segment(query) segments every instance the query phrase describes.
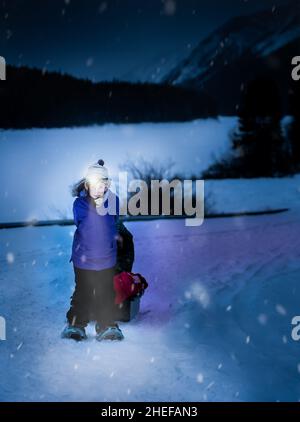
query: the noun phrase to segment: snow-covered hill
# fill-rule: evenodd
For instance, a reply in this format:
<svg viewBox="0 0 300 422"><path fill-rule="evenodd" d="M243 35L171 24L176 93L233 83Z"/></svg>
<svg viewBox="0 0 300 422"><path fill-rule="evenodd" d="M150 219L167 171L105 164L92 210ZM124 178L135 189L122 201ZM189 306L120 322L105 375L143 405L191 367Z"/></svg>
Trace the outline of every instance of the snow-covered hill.
<svg viewBox="0 0 300 422"><path fill-rule="evenodd" d="M4 222L36 219L51 219L71 216L72 199L69 187L84 175L87 166L102 157L105 161L114 180L118 181L119 167L130 159L138 162L142 158L162 164L170 159L175 162L174 171L188 175L192 173L198 174L214 161L214 157L228 150L228 134L236 123L236 117L200 120L183 123L164 123L160 124L150 123L120 125L110 124L80 128L17 130L0 131L0 173L1 197L0 222Z"/></svg>
<svg viewBox="0 0 300 422"><path fill-rule="evenodd" d="M144 82L159 83L164 80L171 70L181 62L188 54L177 50L166 53L168 54L160 54L153 57L142 65L140 64L136 64L128 71L123 74L120 79L123 80L137 82Z"/></svg>
<svg viewBox="0 0 300 422"><path fill-rule="evenodd" d="M118 125L111 124L82 128L19 130L0 131L0 169L1 201L0 222L28 221L34 219L42 220L64 218L72 218L72 205L73 199L70 194L70 186L84 176L87 166L102 157L106 162L114 181L118 182L119 167L129 159L139 163L142 157L159 165L164 164L170 159L175 163L173 170L175 174L183 174L187 179L192 174L199 176L213 161L228 151L230 145L229 136L237 121L236 117L221 117L217 119L210 119L181 123ZM289 207L299 196L298 190L299 181L297 177L289 179L272 179L221 181L205 181L205 193L211 193L218 212L236 212L246 210L258 210L270 207L276 208ZM285 119L283 126L289 121Z"/></svg>
<svg viewBox="0 0 300 422"><path fill-rule="evenodd" d="M299 54L300 38L300 4L298 0L291 0L279 6L275 6L271 9L251 15L233 18L202 41L198 45L187 58L182 61L164 78L164 82L176 85L182 85L193 89L204 90L217 102L219 114L233 114L238 108L242 92L248 81L258 76L265 75L277 82L283 101L283 111L288 112L287 98L293 82L291 76L291 59Z"/></svg>
<svg viewBox="0 0 300 422"><path fill-rule="evenodd" d="M191 54L170 72L165 79L168 83L177 84L189 84L193 81L200 86L208 79L213 77L214 73L218 67L223 67L232 62L235 62L244 55L252 53L254 56L263 57L268 55L300 37L300 4L297 0L293 0L285 4L277 7L275 6L270 10L256 13L248 16L236 17L231 20L198 44Z"/></svg>

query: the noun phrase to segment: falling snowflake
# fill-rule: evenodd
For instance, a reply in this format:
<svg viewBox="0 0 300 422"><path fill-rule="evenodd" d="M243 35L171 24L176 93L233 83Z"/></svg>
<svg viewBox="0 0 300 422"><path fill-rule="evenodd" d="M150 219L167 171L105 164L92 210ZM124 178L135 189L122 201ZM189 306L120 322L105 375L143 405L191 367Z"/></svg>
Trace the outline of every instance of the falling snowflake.
<svg viewBox="0 0 300 422"><path fill-rule="evenodd" d="M86 61L86 67L90 67L93 66L94 62L94 58L93 57L89 57Z"/></svg>
<svg viewBox="0 0 300 422"><path fill-rule="evenodd" d="M195 300L202 305L203 308L207 308L210 302L210 299L208 294L206 290L202 285L202 284L197 281L191 285L191 286L190 290L185 292L185 297L188 299L193 299Z"/></svg>
<svg viewBox="0 0 300 422"><path fill-rule="evenodd" d="M286 309L280 304L278 304L277 303L276 308L277 313L283 316L287 315L286 314Z"/></svg>
<svg viewBox="0 0 300 422"><path fill-rule="evenodd" d="M233 361L236 361L236 357L234 353L231 353L230 356Z"/></svg>
<svg viewBox="0 0 300 422"><path fill-rule="evenodd" d="M213 381L211 382L210 382L206 388L208 390L216 383Z"/></svg>
<svg viewBox="0 0 300 422"><path fill-rule="evenodd" d="M268 321L267 315L263 314L261 314L258 316L258 320L261 325L266 325L267 323L267 319Z"/></svg>
<svg viewBox="0 0 300 422"><path fill-rule="evenodd" d="M98 13L100 14L104 13L107 9L107 4L106 2L102 2L99 7L98 9Z"/></svg>
<svg viewBox="0 0 300 422"><path fill-rule="evenodd" d="M8 252L6 256L6 259L9 264L12 264L13 263L15 258L14 259L14 254L12 252Z"/></svg>
<svg viewBox="0 0 300 422"><path fill-rule="evenodd" d="M100 360L100 357L96 355L94 356L93 356L92 360L95 361Z"/></svg>
<svg viewBox="0 0 300 422"><path fill-rule="evenodd" d="M23 345L23 342L22 342L17 346L17 350L20 350Z"/></svg>
<svg viewBox="0 0 300 422"><path fill-rule="evenodd" d="M175 14L176 10L176 2L173 0L165 0L164 3L164 9L163 13L168 16L171 16Z"/></svg>
<svg viewBox="0 0 300 422"><path fill-rule="evenodd" d="M203 384L204 378L204 377L202 373L198 373L197 376L197 382L201 384L202 382Z"/></svg>

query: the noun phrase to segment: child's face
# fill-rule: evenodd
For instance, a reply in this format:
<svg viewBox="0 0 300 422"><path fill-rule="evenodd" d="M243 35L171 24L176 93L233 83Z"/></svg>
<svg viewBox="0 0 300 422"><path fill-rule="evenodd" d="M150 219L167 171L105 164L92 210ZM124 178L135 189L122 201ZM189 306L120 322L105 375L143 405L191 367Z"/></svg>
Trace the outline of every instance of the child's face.
<svg viewBox="0 0 300 422"><path fill-rule="evenodd" d="M106 180L98 179L98 180L91 182L87 183L89 194L93 199L96 199L103 196L107 190L108 188L108 184Z"/></svg>

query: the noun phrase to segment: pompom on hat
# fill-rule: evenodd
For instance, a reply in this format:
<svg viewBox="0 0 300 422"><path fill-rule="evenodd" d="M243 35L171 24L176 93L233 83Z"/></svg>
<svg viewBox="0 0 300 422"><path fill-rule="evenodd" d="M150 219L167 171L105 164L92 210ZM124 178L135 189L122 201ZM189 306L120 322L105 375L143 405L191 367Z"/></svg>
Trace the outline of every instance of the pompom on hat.
<svg viewBox="0 0 300 422"><path fill-rule="evenodd" d="M104 165L104 162L101 158L98 162L88 167L88 168L87 172L85 176L85 181L89 183L94 183L100 180L103 180L109 182L110 180L108 170Z"/></svg>

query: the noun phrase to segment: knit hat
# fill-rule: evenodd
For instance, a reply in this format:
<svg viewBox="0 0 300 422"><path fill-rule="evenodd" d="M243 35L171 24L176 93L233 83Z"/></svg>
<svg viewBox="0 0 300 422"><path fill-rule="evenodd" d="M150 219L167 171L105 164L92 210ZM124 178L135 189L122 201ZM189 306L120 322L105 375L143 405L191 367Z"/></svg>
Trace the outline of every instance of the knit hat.
<svg viewBox="0 0 300 422"><path fill-rule="evenodd" d="M110 180L109 177L108 171L106 167L104 167L104 162L101 158L98 162L88 167L88 169L85 178L86 182L91 183L95 182L96 181L105 179L108 181Z"/></svg>

